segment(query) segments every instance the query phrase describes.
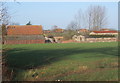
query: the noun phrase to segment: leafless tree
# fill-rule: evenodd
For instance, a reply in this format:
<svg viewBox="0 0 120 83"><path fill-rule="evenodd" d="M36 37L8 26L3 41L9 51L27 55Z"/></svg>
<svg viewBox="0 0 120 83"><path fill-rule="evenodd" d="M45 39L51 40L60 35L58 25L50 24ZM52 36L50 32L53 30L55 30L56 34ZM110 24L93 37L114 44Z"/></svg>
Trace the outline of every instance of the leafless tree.
<svg viewBox="0 0 120 83"><path fill-rule="evenodd" d="M53 31L54 32L58 27L59 26L55 25L51 27L51 31Z"/></svg>
<svg viewBox="0 0 120 83"><path fill-rule="evenodd" d="M5 37L3 37L7 34L6 25L8 25L10 20L10 17L8 13L8 9L6 5L6 2L0 2L0 30L2 33L2 41L4 44Z"/></svg>
<svg viewBox="0 0 120 83"><path fill-rule="evenodd" d="M79 10L75 16L74 20L70 22L70 23L67 27L67 33L65 34L69 34L65 37L69 38L72 38L73 35L77 34L77 31L82 28L84 27L85 29L85 24L84 15L81 9L79 9Z"/></svg>
<svg viewBox="0 0 120 83"><path fill-rule="evenodd" d="M74 30L78 30L82 28L86 28L87 27L86 24L86 19L84 18L86 18L84 13L80 8L79 10L75 16L74 20L68 25L68 28L72 28Z"/></svg>
<svg viewBox="0 0 120 83"><path fill-rule="evenodd" d="M8 13L8 8L6 4L8 3L6 2L8 1L4 0L0 2L0 32L2 32L2 39L3 43L5 39L4 37L7 33L6 26L10 24L10 17L11 19L9 12ZM14 2L18 3L20 3L15 0L13 0Z"/></svg>
<svg viewBox="0 0 120 83"><path fill-rule="evenodd" d="M90 6L87 11L87 25L88 23L89 30L99 30L105 26L106 24L107 26L106 12L105 8L106 10L106 8L102 6Z"/></svg>
<svg viewBox="0 0 120 83"><path fill-rule="evenodd" d="M69 23L64 34L64 39L67 40L72 39L72 36L76 34L77 27L76 23L77 24L75 21L71 21L70 24Z"/></svg>
<svg viewBox="0 0 120 83"><path fill-rule="evenodd" d="M17 22L13 22L11 23L9 24L11 25L21 25Z"/></svg>
<svg viewBox="0 0 120 83"><path fill-rule="evenodd" d="M10 15L9 17L8 9L6 5L6 2L0 2L0 25L5 24L3 25L8 25L10 20Z"/></svg>
<svg viewBox="0 0 120 83"><path fill-rule="evenodd" d="M80 8L78 12L75 16L75 21L77 26L76 29L85 28L85 23L84 14Z"/></svg>
<svg viewBox="0 0 120 83"><path fill-rule="evenodd" d="M78 26L76 22L75 21L71 21L71 23L67 26L67 30L75 30L73 31L77 30L77 26Z"/></svg>

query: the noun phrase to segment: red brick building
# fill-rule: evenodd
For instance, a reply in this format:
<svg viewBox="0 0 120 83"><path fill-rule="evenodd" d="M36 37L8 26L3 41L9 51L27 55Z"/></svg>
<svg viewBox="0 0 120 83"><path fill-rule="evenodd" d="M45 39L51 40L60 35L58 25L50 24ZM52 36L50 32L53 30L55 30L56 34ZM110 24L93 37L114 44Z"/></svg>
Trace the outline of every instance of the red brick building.
<svg viewBox="0 0 120 83"><path fill-rule="evenodd" d="M43 34L42 26L40 25L10 25L8 26L7 27L7 34L5 42L5 44L24 44L39 43L44 43L45 39L44 41L44 38L42 34Z"/></svg>
<svg viewBox="0 0 120 83"><path fill-rule="evenodd" d="M85 32L84 33L89 32L89 30L87 29L80 29L76 32L81 33Z"/></svg>
<svg viewBox="0 0 120 83"><path fill-rule="evenodd" d="M61 33L65 30L64 29L58 28L53 30L55 31L53 32Z"/></svg>
<svg viewBox="0 0 120 83"><path fill-rule="evenodd" d="M50 33L52 32L49 30L44 30L43 32L45 33L43 34Z"/></svg>

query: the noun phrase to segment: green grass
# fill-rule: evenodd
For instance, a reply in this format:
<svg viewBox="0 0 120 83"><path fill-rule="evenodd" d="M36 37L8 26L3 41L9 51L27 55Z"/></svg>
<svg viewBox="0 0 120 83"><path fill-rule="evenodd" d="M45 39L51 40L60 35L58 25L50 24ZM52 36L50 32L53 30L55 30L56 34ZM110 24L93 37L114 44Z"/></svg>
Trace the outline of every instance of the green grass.
<svg viewBox="0 0 120 83"><path fill-rule="evenodd" d="M10 68L14 68L16 74L13 80L32 81L44 81L42 80L49 81L59 80L68 81L113 81L117 81L118 79L118 43L116 42L100 42L96 43L78 43L58 44L32 44L10 45L6 45L2 47L5 49L10 49L5 53L8 55L7 58L7 62Z"/></svg>

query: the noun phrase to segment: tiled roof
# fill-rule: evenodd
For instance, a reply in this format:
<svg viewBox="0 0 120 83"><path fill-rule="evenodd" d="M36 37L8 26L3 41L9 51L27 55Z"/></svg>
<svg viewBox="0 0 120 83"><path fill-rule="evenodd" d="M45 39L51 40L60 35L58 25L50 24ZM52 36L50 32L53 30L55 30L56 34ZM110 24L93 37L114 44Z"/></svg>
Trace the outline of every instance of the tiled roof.
<svg viewBox="0 0 120 83"><path fill-rule="evenodd" d="M88 30L86 29L79 29L82 30Z"/></svg>
<svg viewBox="0 0 120 83"><path fill-rule="evenodd" d="M42 32L46 33L50 33L52 31L48 30L45 30Z"/></svg>
<svg viewBox="0 0 120 83"><path fill-rule="evenodd" d="M117 31L92 31L95 33L117 33Z"/></svg>
<svg viewBox="0 0 120 83"><path fill-rule="evenodd" d="M43 33L42 28L42 26L40 25L11 25L7 26L7 35L38 35Z"/></svg>
<svg viewBox="0 0 120 83"><path fill-rule="evenodd" d="M111 29L103 28L101 29L99 30L109 30Z"/></svg>
<svg viewBox="0 0 120 83"><path fill-rule="evenodd" d="M63 32L64 30L65 29L58 28L53 31L58 32Z"/></svg>
<svg viewBox="0 0 120 83"><path fill-rule="evenodd" d="M77 31L89 31L86 29L80 29Z"/></svg>

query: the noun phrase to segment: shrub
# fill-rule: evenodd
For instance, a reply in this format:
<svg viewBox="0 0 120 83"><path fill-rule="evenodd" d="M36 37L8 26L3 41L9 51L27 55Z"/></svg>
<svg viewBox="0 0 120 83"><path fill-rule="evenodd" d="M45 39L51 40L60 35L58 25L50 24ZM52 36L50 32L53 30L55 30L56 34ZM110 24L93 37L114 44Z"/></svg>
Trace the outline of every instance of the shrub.
<svg viewBox="0 0 120 83"><path fill-rule="evenodd" d="M77 34L76 31L70 30L68 30L63 34L64 40L68 40L72 39L73 35L76 35Z"/></svg>

